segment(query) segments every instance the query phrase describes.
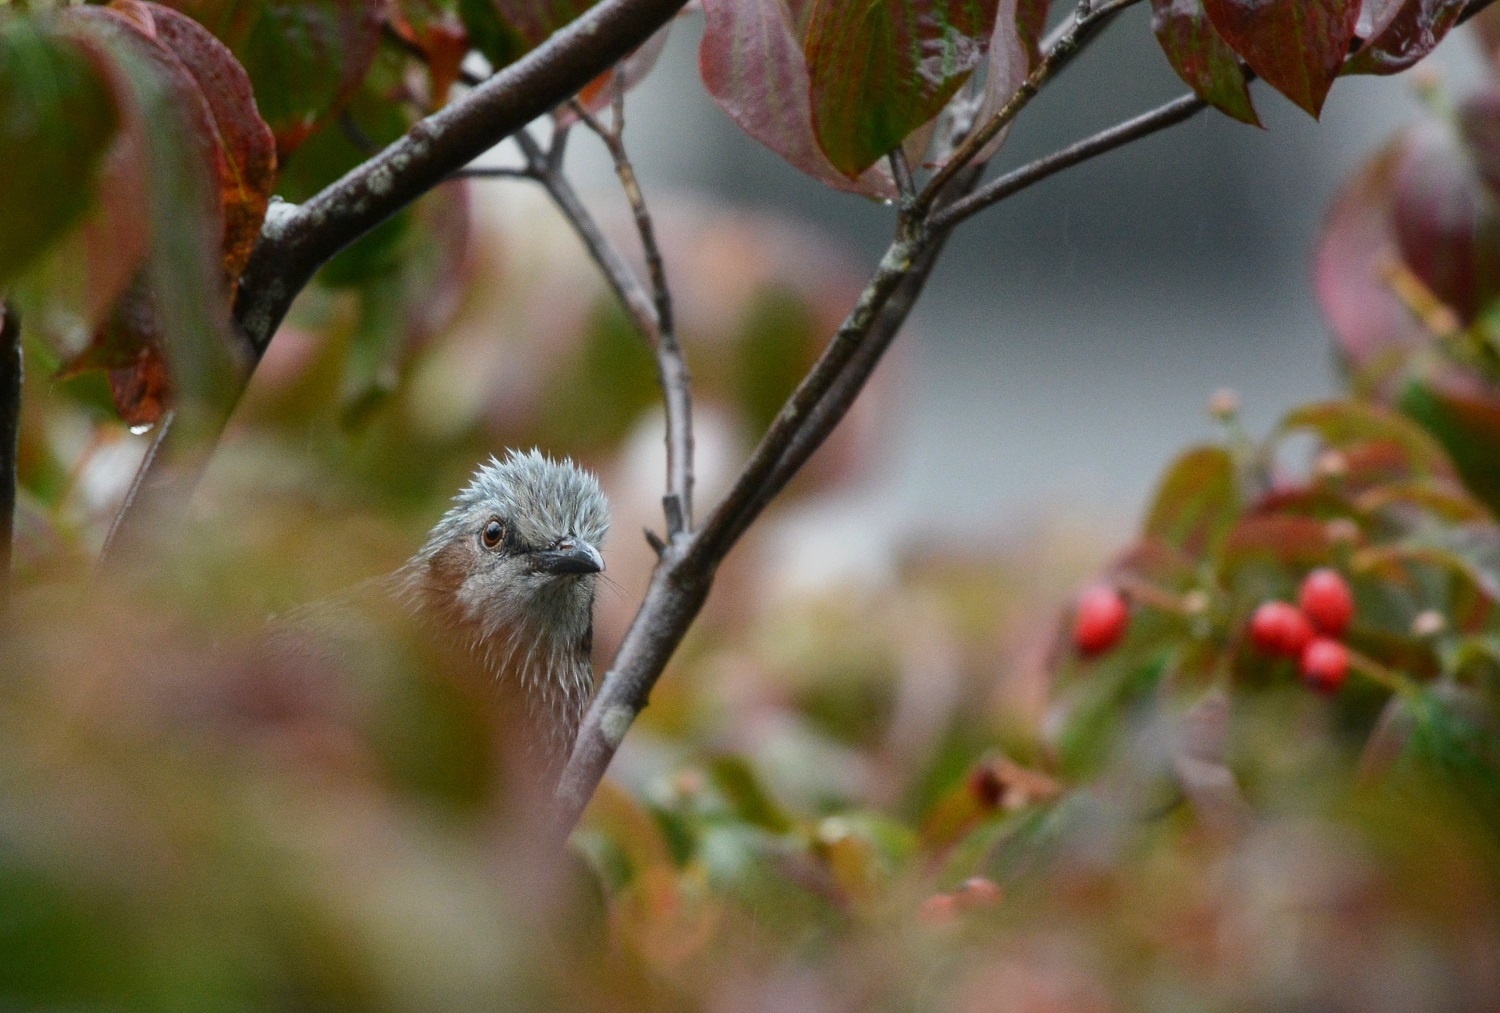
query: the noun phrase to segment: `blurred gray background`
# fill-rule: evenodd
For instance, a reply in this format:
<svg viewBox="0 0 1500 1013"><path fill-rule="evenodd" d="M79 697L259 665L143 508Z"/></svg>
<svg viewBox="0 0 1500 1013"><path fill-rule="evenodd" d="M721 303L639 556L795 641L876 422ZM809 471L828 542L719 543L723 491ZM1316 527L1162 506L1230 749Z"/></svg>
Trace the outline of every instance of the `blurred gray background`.
<svg viewBox="0 0 1500 1013"><path fill-rule="evenodd" d="M867 523L863 535L922 527L992 529L1062 516L1097 525L1108 539L1133 526L1155 480L1178 449L1212 433L1203 405L1219 385L1239 390L1251 429L1262 432L1290 405L1336 391L1333 359L1311 285L1310 257L1324 212L1341 181L1420 109L1410 75L1337 81L1319 124L1260 84L1254 92L1266 131L1240 125L1214 112L1051 179L969 222L952 243L901 342L909 376L889 429L894 439L887 467L836 509L856 511ZM857 261L873 266L891 233L891 210L821 187L742 134L713 104L696 78L700 18L684 18L655 74L631 97L630 138L647 193L688 192L809 223L833 236ZM1145 4L1130 11L1022 116L995 165L1016 165L1184 92L1153 39ZM1426 65L1459 94L1481 80L1479 51L1461 30ZM576 167L584 184L611 181L598 145L575 145Z"/></svg>

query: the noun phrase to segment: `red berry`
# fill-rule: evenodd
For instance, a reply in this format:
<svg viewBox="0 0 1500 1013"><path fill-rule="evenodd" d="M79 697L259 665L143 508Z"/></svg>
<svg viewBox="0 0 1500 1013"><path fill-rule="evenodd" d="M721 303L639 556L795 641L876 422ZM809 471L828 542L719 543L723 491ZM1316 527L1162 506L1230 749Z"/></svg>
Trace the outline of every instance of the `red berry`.
<svg viewBox="0 0 1500 1013"><path fill-rule="evenodd" d="M1108 585L1097 585L1085 591L1078 600L1074 631L1074 643L1083 654L1092 656L1105 652L1117 644L1124 635L1128 622L1128 610L1125 600L1118 590Z"/></svg>
<svg viewBox="0 0 1500 1013"><path fill-rule="evenodd" d="M1339 637L1346 631L1354 615L1354 602L1349 586L1340 574L1330 568L1320 568L1309 573L1301 586L1299 594L1299 605L1319 631L1332 637Z"/></svg>
<svg viewBox="0 0 1500 1013"><path fill-rule="evenodd" d="M1264 653L1279 656L1298 657L1315 635L1312 625L1302 611L1287 603L1278 601L1267 601L1259 606L1250 621L1249 632L1256 647Z"/></svg>
<svg viewBox="0 0 1500 1013"><path fill-rule="evenodd" d="M1303 679L1311 687L1321 692L1329 694L1337 692L1347 678L1349 663L1348 650L1341 642L1327 638L1319 638L1312 641L1302 654L1301 663Z"/></svg>

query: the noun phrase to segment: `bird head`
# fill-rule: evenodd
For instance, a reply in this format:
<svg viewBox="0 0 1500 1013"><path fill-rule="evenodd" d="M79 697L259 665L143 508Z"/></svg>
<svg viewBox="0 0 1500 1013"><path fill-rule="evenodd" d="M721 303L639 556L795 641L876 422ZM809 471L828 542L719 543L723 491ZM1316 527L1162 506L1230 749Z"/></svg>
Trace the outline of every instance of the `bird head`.
<svg viewBox="0 0 1500 1013"><path fill-rule="evenodd" d="M453 506L435 526L418 554L403 568L428 604L487 641L500 636L587 651L591 632L595 580L606 568L599 551L608 529L608 505L595 478L566 459L559 462L534 451L509 453L503 461L491 458L456 497Z"/></svg>

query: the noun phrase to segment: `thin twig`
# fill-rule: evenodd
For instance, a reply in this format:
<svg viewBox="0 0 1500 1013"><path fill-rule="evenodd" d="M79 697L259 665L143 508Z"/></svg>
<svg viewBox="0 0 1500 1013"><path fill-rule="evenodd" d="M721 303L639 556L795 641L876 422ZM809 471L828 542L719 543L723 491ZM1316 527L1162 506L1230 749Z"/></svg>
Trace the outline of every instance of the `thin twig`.
<svg viewBox="0 0 1500 1013"><path fill-rule="evenodd" d="M692 530L692 494L694 481L693 434L691 415L691 377L676 334L671 294L654 224L623 140L624 121L624 97L617 92L613 104L613 123L607 128L576 100L573 107L579 117L605 144L633 214L653 292L657 329L654 347L665 404L666 424L667 484L664 506L669 541Z"/></svg>
<svg viewBox="0 0 1500 1013"><path fill-rule="evenodd" d="M563 173L549 168L547 156L526 130L513 136L529 163L526 175L541 184L580 239L646 342L653 347L657 342L657 318L650 296L625 259L613 245Z"/></svg>
<svg viewBox="0 0 1500 1013"><path fill-rule="evenodd" d="M1193 94L1187 94L1148 112L1011 171L989 182L970 195L932 214L929 219L929 227L935 230L949 229L982 210L1058 172L1187 120L1207 107L1207 103Z"/></svg>
<svg viewBox="0 0 1500 1013"><path fill-rule="evenodd" d="M888 159L893 178L897 186L903 210L908 209L917 196L916 187L912 171L902 147L898 146L889 153Z"/></svg>
<svg viewBox="0 0 1500 1013"><path fill-rule="evenodd" d="M1126 9L1141 0L1109 0L1086 12L1081 11L1045 51L1041 60L1001 109L965 139L944 165L931 179L913 204L913 213L923 216L930 210L938 195L947 189L955 176L977 158L985 146L1010 124L1048 82L1064 69L1095 35Z"/></svg>
<svg viewBox="0 0 1500 1013"><path fill-rule="evenodd" d="M21 315L9 304L0 303L0 608L4 607L9 597L17 488L18 444L22 388L22 350L20 340Z"/></svg>

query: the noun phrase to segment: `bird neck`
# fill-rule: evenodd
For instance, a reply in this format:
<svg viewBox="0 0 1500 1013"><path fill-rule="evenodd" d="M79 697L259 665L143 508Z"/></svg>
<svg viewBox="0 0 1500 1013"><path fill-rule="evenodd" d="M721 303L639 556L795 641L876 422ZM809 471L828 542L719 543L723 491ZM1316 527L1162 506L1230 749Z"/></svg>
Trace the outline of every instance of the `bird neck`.
<svg viewBox="0 0 1500 1013"><path fill-rule="evenodd" d="M492 608L477 612L457 594L463 576L451 571L440 556L410 561L391 575L392 591L397 600L474 669L492 687L496 700L509 720L523 725L528 746L545 756L567 755L593 689L591 608L585 615L581 628L548 622L527 608Z"/></svg>

